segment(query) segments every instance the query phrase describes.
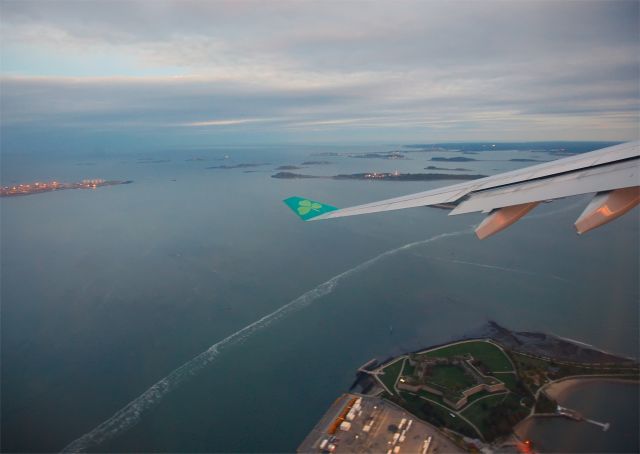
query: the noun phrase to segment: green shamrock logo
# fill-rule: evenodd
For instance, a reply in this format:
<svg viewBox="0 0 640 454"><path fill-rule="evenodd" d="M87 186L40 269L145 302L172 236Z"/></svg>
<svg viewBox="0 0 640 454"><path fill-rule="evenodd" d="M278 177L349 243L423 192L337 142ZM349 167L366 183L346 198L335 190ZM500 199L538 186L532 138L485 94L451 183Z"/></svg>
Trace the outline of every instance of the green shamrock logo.
<svg viewBox="0 0 640 454"><path fill-rule="evenodd" d="M312 202L309 200L301 200L297 209L298 213L302 216L307 214L312 210L318 211L322 206L322 205L316 202Z"/></svg>

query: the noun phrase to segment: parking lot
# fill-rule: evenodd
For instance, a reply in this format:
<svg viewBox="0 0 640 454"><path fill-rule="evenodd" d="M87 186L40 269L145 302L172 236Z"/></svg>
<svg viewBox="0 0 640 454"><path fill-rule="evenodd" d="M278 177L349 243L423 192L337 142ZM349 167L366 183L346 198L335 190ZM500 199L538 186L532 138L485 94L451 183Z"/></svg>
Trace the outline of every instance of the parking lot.
<svg viewBox="0 0 640 454"><path fill-rule="evenodd" d="M319 453L323 452L344 453L370 452L385 453L432 453L445 452L449 453L464 452L433 427L421 421L414 416L394 405L379 398L345 394L336 400L303 442L297 450L302 453Z"/></svg>

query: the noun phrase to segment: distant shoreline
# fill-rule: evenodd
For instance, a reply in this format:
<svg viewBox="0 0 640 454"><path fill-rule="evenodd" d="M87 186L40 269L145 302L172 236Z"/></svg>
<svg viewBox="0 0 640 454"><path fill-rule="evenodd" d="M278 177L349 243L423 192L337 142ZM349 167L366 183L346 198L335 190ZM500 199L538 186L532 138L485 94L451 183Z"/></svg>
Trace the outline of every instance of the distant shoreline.
<svg viewBox="0 0 640 454"><path fill-rule="evenodd" d="M331 176L320 176L300 174L289 172L280 172L272 175L272 178L281 179L325 179L348 180L374 180L397 181L427 181L450 180L472 180L486 177L486 175L452 174L434 173L366 173L342 174Z"/></svg>
<svg viewBox="0 0 640 454"><path fill-rule="evenodd" d="M100 187L120 185L133 183L133 180L110 180L95 179L91 180L83 180L82 182L68 183L60 183L56 181L43 183L38 182L27 184L18 184L10 186L6 186L0 187L0 197L17 197L71 189L95 189Z"/></svg>

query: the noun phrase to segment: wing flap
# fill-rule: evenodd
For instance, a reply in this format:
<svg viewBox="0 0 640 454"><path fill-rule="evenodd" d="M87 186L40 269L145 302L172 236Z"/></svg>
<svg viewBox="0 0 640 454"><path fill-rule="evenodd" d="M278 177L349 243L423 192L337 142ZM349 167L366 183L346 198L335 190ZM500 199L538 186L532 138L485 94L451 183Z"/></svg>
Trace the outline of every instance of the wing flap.
<svg viewBox="0 0 640 454"><path fill-rule="evenodd" d="M483 225L479 236L485 237L510 225L533 208L537 202L588 193L598 193L640 186L640 142L636 141L607 148L488 177L422 192L341 209L296 197L284 200L303 220L319 220L423 206L457 203L450 215L482 211L493 213Z"/></svg>
<svg viewBox="0 0 640 454"><path fill-rule="evenodd" d="M589 178L590 184L572 184L571 180L584 179L594 175L590 172L606 172L613 167L635 161L637 179L637 163L640 146L639 141L622 144L583 154L520 169L488 177L409 195L341 209L314 217L313 220L320 220L445 203L457 202L469 196L469 201L461 203L451 214L459 214L468 212L489 210L501 207L592 192L614 189L621 187L614 177L608 178L601 183L597 182L598 178ZM490 202L486 199L479 199L479 194L488 193L492 190L500 191L504 189L509 192L496 192L491 196L485 195L481 197L495 197L495 202ZM623 187L638 185L625 183ZM561 187L556 191L556 181Z"/></svg>
<svg viewBox="0 0 640 454"><path fill-rule="evenodd" d="M515 184L500 188L471 193L469 197L448 214L453 215L482 211L490 211L498 208L589 193L593 193L628 187L637 186L640 180L640 159L634 159L599 167L591 168L547 178Z"/></svg>

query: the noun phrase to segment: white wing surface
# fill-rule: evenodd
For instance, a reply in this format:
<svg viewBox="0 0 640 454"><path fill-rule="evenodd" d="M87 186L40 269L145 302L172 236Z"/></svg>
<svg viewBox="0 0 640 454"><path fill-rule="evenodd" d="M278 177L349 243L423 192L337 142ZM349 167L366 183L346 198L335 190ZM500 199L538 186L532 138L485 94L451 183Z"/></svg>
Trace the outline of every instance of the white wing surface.
<svg viewBox="0 0 640 454"><path fill-rule="evenodd" d="M309 215L304 220L318 220L438 204L455 204L451 215L482 211L490 214L476 230L478 237L483 239L509 226L527 213L542 201L595 192L596 196L576 222L576 229L580 234L604 224L624 214L640 203L640 141L618 145L513 171L471 181L404 196L341 209L319 210L317 216Z"/></svg>

